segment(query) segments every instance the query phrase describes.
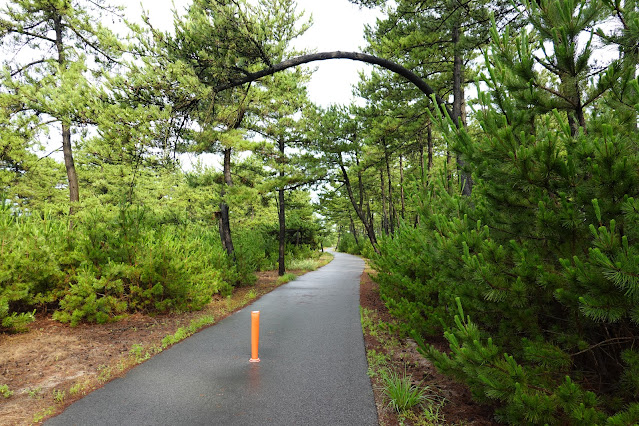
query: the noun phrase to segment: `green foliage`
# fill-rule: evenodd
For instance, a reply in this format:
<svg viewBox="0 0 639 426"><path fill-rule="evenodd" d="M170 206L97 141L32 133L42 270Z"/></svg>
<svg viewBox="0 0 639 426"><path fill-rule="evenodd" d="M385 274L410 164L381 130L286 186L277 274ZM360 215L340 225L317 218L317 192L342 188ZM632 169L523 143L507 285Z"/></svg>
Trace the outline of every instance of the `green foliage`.
<svg viewBox="0 0 639 426"><path fill-rule="evenodd" d="M293 259L287 261L287 269L300 270L308 271L312 271L316 269L316 261L313 259Z"/></svg>
<svg viewBox="0 0 639 426"><path fill-rule="evenodd" d="M422 387L421 383L416 385L412 383L412 378L405 373L401 375L392 370L383 370L380 374L383 385L383 392L389 400L388 405L397 412L403 412L420 405L430 400L427 387Z"/></svg>
<svg viewBox="0 0 639 426"><path fill-rule="evenodd" d="M78 236L76 251L82 258L68 291L60 301L60 309L55 313L54 318L74 325L83 320L101 323L115 319L128 311L157 312L199 310L207 304L214 293L230 291L230 284L225 279L234 279L233 268L229 268L215 233L198 227L160 226L145 208L126 207L118 209L102 209L83 212L76 217L85 219L76 225ZM227 268L231 270L231 275L223 272Z"/></svg>
<svg viewBox="0 0 639 426"><path fill-rule="evenodd" d="M364 235L361 235L356 239L354 235L350 233L345 233L340 236L339 243L336 247L337 251L358 255L362 255L367 258L369 258L373 255L374 251L370 242Z"/></svg>
<svg viewBox="0 0 639 426"><path fill-rule="evenodd" d="M525 365L518 363L515 358L493 343L492 338L484 338L477 325L465 316L459 298L457 298L458 314L454 318L456 326L452 331L445 332L445 337L450 342L451 354L442 353L430 346L423 352L432 359L439 370L469 384L474 399L486 403L500 402L500 407L496 411L496 416L499 420L512 424L598 424L607 417L599 408L599 400L593 392L585 390L571 380L569 376L561 377L559 368L554 365L552 352L559 352L558 348L536 349L536 358L527 360ZM558 364L565 369L567 363L563 361ZM551 354L546 359L545 354Z"/></svg>
<svg viewBox="0 0 639 426"><path fill-rule="evenodd" d="M275 268L277 256L277 240L263 230L255 230L245 229L235 234L234 241L236 250L237 282L240 285L253 285L256 279L254 273L257 270L270 270Z"/></svg>
<svg viewBox="0 0 639 426"><path fill-rule="evenodd" d="M453 129L449 120L440 116L445 139L467 159L475 184L471 198L452 195L445 182L433 181L415 199L420 219L413 224L402 224L394 235L380 242L380 255L373 257L381 292L392 313L403 319L405 328L419 341L423 335L445 335L452 350L447 354L421 344L423 350L441 370L468 384L475 399L495 407L498 420L511 424L636 424L637 375L639 360L633 348L639 338L638 290L639 240L639 205L636 200L639 183L639 157L634 126L628 126L628 110L608 109L623 83L616 61L605 67L592 67L593 44L577 47L577 37L598 21L598 8L604 3L539 1L524 4L531 26L518 33L493 30L493 41L486 55L484 81L488 91L478 93L475 129ZM627 91L624 100L637 104Z"/></svg>
<svg viewBox="0 0 639 426"><path fill-rule="evenodd" d="M33 307L38 304L45 304L54 300L56 292L63 286L64 276L59 265L66 260L65 251L67 244L64 238L65 230L64 225L47 214L16 215L4 202L0 207L0 319L2 328L20 332L25 329L26 324L34 320Z"/></svg>
<svg viewBox="0 0 639 426"><path fill-rule="evenodd" d="M297 277L295 274L291 273L287 273L282 276L279 276L276 281L278 285L284 284L290 282L290 281L294 281Z"/></svg>
<svg viewBox="0 0 639 426"><path fill-rule="evenodd" d="M207 315L196 319L192 320L188 327L181 327L172 335L165 336L162 340L161 344L163 349L184 339L190 336L203 327L214 323L215 319L211 316Z"/></svg>
<svg viewBox="0 0 639 426"><path fill-rule="evenodd" d="M53 398L56 403L62 403L66 397L66 393L64 390L54 389L52 393L53 394Z"/></svg>
<svg viewBox="0 0 639 426"><path fill-rule="evenodd" d="M81 321L102 322L114 320L130 312L156 312L198 310L207 304L213 294L220 292L226 294L237 281L239 276L235 266L230 263L222 249L217 231L194 224L177 225L165 222L163 216L142 207L128 206L115 207L104 206L84 210L74 215L74 227L69 231L67 219L46 215L17 215L6 207L0 211L0 260L0 318L3 328L18 331L34 318L33 308L48 305L57 308L53 318L76 325Z"/></svg>
<svg viewBox="0 0 639 426"><path fill-rule="evenodd" d="M8 385L4 384L2 385L0 385L0 395L6 399L10 398L13 394L14 392L9 389Z"/></svg>

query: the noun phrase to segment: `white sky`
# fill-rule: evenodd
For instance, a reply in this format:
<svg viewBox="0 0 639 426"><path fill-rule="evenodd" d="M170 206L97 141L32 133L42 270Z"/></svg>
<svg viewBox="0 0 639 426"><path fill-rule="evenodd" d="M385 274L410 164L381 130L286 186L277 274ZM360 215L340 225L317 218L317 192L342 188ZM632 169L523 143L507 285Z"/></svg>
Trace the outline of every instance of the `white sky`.
<svg viewBox="0 0 639 426"><path fill-rule="evenodd" d="M347 0L297 0L298 12L305 11L306 16L313 16L313 26L293 44L297 49L311 49L319 52L336 50L349 51L360 51L365 43L363 35L365 24L374 24L377 16L381 16L379 12L364 8L360 9ZM358 71L370 69L368 65L348 60L332 60L313 63L311 67L318 68L308 86L309 96L312 101L325 107L332 103L349 104L352 99L352 86L358 82ZM170 29L172 25L172 16L173 2L176 10L180 11L190 4L190 0L142 0L141 4L149 13L152 24L157 28ZM126 16L133 20L140 15L140 3L132 3L126 6Z"/></svg>

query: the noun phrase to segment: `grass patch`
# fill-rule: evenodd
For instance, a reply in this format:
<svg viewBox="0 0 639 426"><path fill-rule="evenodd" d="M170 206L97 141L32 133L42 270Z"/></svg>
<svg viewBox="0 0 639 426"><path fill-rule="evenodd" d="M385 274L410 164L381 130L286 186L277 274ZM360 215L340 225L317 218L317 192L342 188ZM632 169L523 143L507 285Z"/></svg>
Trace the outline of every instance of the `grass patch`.
<svg viewBox="0 0 639 426"><path fill-rule="evenodd" d="M28 394L29 397L35 399L39 398L40 397L40 393L42 389L41 387L33 388L29 388L27 387L23 392Z"/></svg>
<svg viewBox="0 0 639 426"><path fill-rule="evenodd" d="M286 274L277 278L277 284L279 285L287 283L296 279L297 277L295 274L291 273L286 273Z"/></svg>
<svg viewBox="0 0 639 426"><path fill-rule="evenodd" d="M65 400L66 396L66 392L64 390L54 389L53 392L53 398L56 403L61 403Z"/></svg>
<svg viewBox="0 0 639 426"><path fill-rule="evenodd" d="M0 385L0 395L3 397L8 399L9 398L13 395L13 391L10 390L8 386L9 385L4 384L2 385Z"/></svg>
<svg viewBox="0 0 639 426"><path fill-rule="evenodd" d="M317 269L317 260L309 258L307 259L292 259L289 263L288 268L294 270L313 271Z"/></svg>
<svg viewBox="0 0 639 426"><path fill-rule="evenodd" d="M73 385L71 387L69 390L69 394L70 396L74 396L81 393L82 392L87 388L89 384L87 380L83 382L77 382Z"/></svg>
<svg viewBox="0 0 639 426"><path fill-rule="evenodd" d="M368 367L367 373L369 377L375 377L378 375L378 371L384 371L382 370L390 360L389 356L381 352L377 352L377 351L373 349L366 352Z"/></svg>
<svg viewBox="0 0 639 426"><path fill-rule="evenodd" d="M180 341L185 339L193 334L201 328L207 325L211 324L215 322L213 316L206 315L199 318L195 319L191 321L188 327L181 327L177 330L175 334L169 335L162 339L161 345L162 349L166 349L167 347Z"/></svg>
<svg viewBox="0 0 639 426"><path fill-rule="evenodd" d="M329 263L334 259L334 255L328 252L323 252L318 259L315 260L318 268L324 266Z"/></svg>
<svg viewBox="0 0 639 426"><path fill-rule="evenodd" d="M421 384L413 384L411 376L404 373L400 374L390 369L381 370L380 376L383 384L383 391L389 401L389 406L399 413L404 412L414 407L420 406L426 402L434 402L434 398L427 394L429 387L421 387Z"/></svg>
<svg viewBox="0 0 639 426"><path fill-rule="evenodd" d="M56 408L54 406L50 406L45 409L35 414L33 418L33 423L39 423L45 418L51 415L55 412Z"/></svg>
<svg viewBox="0 0 639 426"><path fill-rule="evenodd" d="M446 399L440 395L437 389L430 386L424 386L422 382L415 383L408 369L412 364L407 364L403 357L403 345L398 338L399 327L395 322L388 323L381 320L377 311L360 306L360 314L363 333L377 341L375 348L367 348L366 354L368 365L367 373L371 378L374 388L381 396L379 403L385 405L393 412L395 417L388 417L402 425L406 424L428 426L447 424L443 414L443 408L446 403ZM388 424L380 416L380 425ZM389 420L391 424L395 423Z"/></svg>

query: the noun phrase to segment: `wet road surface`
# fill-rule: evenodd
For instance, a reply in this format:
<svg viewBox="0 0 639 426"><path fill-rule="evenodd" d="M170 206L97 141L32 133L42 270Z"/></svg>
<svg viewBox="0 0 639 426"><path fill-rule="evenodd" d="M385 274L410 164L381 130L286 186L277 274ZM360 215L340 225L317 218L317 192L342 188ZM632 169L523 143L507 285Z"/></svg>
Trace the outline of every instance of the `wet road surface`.
<svg viewBox="0 0 639 426"><path fill-rule="evenodd" d="M377 416L370 381L366 374L367 366L359 314L359 279L365 263L357 257L335 252L335 259L329 264L275 290L237 313L175 345L68 407L64 413L46 422L46 426L65 425L360 425L378 425ZM252 310L260 310L260 328L259 363L250 363L250 314Z"/></svg>

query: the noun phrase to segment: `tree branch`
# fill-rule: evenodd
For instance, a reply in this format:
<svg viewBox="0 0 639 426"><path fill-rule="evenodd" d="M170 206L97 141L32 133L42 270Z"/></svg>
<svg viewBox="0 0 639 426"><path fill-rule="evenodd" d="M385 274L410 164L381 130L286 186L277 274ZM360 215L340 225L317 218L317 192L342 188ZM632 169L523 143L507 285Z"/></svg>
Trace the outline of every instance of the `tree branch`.
<svg viewBox="0 0 639 426"><path fill-rule="evenodd" d="M402 76L412 83L425 94L429 97L434 97L435 101L440 109L449 116L452 116L446 104L428 84L420 77L410 70L394 62L368 54L358 52L354 52L332 51L334 52L323 52L305 55L300 56L286 60L257 72L248 74L244 77L233 80L219 85L213 88L213 92L219 92L254 81L266 76L272 75L280 71L307 63L324 60L337 59L348 59L367 63L380 66Z"/></svg>

